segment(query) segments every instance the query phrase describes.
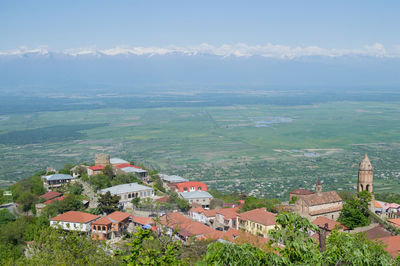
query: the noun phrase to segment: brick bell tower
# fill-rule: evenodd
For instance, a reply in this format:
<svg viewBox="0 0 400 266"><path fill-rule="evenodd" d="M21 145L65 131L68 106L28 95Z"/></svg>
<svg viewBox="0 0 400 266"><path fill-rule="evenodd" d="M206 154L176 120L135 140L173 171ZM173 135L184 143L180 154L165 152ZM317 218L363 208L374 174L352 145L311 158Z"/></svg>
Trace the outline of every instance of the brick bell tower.
<svg viewBox="0 0 400 266"><path fill-rule="evenodd" d="M371 193L372 198L370 204L369 202L369 207L372 212L374 212L375 208L375 200L373 192L373 168L371 163L366 153L365 155L359 166L358 177L358 192L367 191Z"/></svg>

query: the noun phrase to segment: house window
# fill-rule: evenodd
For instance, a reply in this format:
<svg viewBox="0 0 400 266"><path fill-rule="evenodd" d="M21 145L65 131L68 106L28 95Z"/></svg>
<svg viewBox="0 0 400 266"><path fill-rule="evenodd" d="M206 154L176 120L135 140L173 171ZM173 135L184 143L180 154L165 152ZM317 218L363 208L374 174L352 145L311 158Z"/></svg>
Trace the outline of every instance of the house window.
<svg viewBox="0 0 400 266"><path fill-rule="evenodd" d="M200 186L199 185L198 189L200 192L202 190Z"/></svg>
<svg viewBox="0 0 400 266"><path fill-rule="evenodd" d="M143 197L143 193L141 191L140 193L140 197Z"/></svg>
<svg viewBox="0 0 400 266"><path fill-rule="evenodd" d="M183 190L185 191L183 192L187 192L187 188L185 186Z"/></svg>

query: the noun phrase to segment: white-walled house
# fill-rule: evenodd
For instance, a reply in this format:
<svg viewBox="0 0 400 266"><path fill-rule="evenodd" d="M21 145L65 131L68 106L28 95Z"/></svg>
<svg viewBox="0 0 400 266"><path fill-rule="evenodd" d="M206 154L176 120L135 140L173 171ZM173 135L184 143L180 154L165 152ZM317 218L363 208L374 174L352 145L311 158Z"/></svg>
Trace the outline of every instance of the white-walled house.
<svg viewBox="0 0 400 266"><path fill-rule="evenodd" d="M75 231L85 232L89 233L91 230L91 223L95 221L100 218L100 216L95 215L78 211L69 211L67 212L59 215L55 217L50 219L50 226L51 226L55 228L60 228L64 230Z"/></svg>
<svg viewBox="0 0 400 266"><path fill-rule="evenodd" d="M154 189L151 187L144 186L137 183L132 183L128 184L124 184L111 187L107 188L101 190L100 193L103 194L107 193L109 191L112 195L116 195L120 196L119 205L124 206L128 203L132 201L132 199L137 197L142 198L152 198L154 195Z"/></svg>

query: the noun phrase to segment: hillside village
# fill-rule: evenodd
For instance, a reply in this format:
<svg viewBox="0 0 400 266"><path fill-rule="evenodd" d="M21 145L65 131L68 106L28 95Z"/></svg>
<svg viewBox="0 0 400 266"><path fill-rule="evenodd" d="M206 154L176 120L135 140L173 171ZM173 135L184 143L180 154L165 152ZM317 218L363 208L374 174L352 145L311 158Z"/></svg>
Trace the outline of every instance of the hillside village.
<svg viewBox="0 0 400 266"><path fill-rule="evenodd" d="M112 158L107 154L96 154L93 165L80 164L70 167L69 174L64 170L59 172L49 167L41 177L46 193L39 196L33 212L28 210L32 214L39 215L44 213L48 216L49 226L67 231L79 232L82 237L89 237L94 240L103 240L116 247L126 242L126 237L140 228L158 232L165 231L167 235L186 244L192 239L206 240L241 244L246 243L262 248L269 241L269 232L278 226L276 219L278 213L293 212L307 219L320 229L320 231L309 231L309 236L321 244L334 228L343 232L365 232L369 239L378 240L388 244L386 248L394 258L400 253L400 236L395 235L396 228L400 228L400 204L376 201L373 194L373 167L366 154L359 167L358 192L367 191L372 194L369 209L376 217L376 222L361 228L351 228L338 221L345 202L336 191L323 191L323 181L318 177L313 190L299 188L289 193L289 202L276 202L271 206L259 205L249 206L251 201L258 200L241 194L235 201L229 202L214 196L209 191L205 183L174 175L162 174L119 158ZM58 209L50 211L51 207L73 198L78 201L80 207L63 212ZM102 180L108 180L105 184L98 184ZM6 192L8 196L12 196L11 190Z"/></svg>

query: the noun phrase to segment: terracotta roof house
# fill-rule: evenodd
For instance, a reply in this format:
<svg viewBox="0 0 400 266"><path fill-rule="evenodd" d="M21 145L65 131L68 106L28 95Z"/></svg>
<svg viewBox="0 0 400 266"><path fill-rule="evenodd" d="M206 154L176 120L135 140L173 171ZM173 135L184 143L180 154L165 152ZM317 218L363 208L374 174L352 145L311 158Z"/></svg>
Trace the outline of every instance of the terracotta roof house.
<svg viewBox="0 0 400 266"><path fill-rule="evenodd" d="M105 167L105 165L93 165L95 166L91 166L87 168L87 175L89 176L102 174Z"/></svg>
<svg viewBox="0 0 400 266"><path fill-rule="evenodd" d="M298 200L298 198L303 196L306 195L314 194L314 192L304 189L300 188L295 190L294 190L290 192L289 193L289 200L292 200L293 197L296 197Z"/></svg>
<svg viewBox="0 0 400 266"><path fill-rule="evenodd" d="M186 192L203 191L207 191L207 186L205 183L196 181L188 181L186 182L173 183L169 186L175 190L175 192Z"/></svg>
<svg viewBox="0 0 400 266"><path fill-rule="evenodd" d="M186 241L190 237L197 237L204 236L215 233L215 230L201 223L190 219L177 212L172 212L174 213L169 213L161 217L160 220L161 224L167 228L167 233L172 234L173 230L177 230L177 234L180 239Z"/></svg>
<svg viewBox="0 0 400 266"><path fill-rule="evenodd" d="M237 228L237 218L239 207L234 207L236 208L224 208L216 209L215 222L215 226L217 227L221 227L225 230L227 230L230 228Z"/></svg>
<svg viewBox="0 0 400 266"><path fill-rule="evenodd" d="M389 236L387 237L380 238L377 240L381 241L385 246L386 244L385 250L394 258L399 254L400 250L400 236Z"/></svg>
<svg viewBox="0 0 400 266"><path fill-rule="evenodd" d="M191 219L202 223L205 224L210 225L214 223L214 221L216 214L216 210L206 210L201 207L194 207L189 210L189 215Z"/></svg>
<svg viewBox="0 0 400 266"><path fill-rule="evenodd" d="M373 240L379 238L381 238L391 236L391 233L385 230L382 226L383 225L378 225L364 232L366 235L368 239Z"/></svg>
<svg viewBox="0 0 400 266"><path fill-rule="evenodd" d="M249 244L255 247L258 247L262 249L267 248L266 245L268 241L268 238L266 238L258 236L239 230L233 228L229 228L228 231L224 232L223 233L221 237L218 239L225 241L226 241L237 244Z"/></svg>
<svg viewBox="0 0 400 266"><path fill-rule="evenodd" d="M328 226L326 227L327 231L331 231L336 228L340 230L347 230L351 229L344 225L339 222L332 220L322 216L321 216L317 218L312 222L312 223L316 225L321 228L325 228L325 224L326 225Z"/></svg>
<svg viewBox="0 0 400 266"><path fill-rule="evenodd" d="M156 201L166 203L168 201L169 197L167 196L166 196L156 199Z"/></svg>
<svg viewBox="0 0 400 266"><path fill-rule="evenodd" d="M146 217L134 216L132 214L130 218L132 222L135 226L137 226L154 225L155 225L155 221L150 217Z"/></svg>
<svg viewBox="0 0 400 266"><path fill-rule="evenodd" d="M64 195L53 199L48 200L42 203L46 204L49 204L55 201L61 201L70 195Z"/></svg>
<svg viewBox="0 0 400 266"><path fill-rule="evenodd" d="M301 196L295 203L295 212L306 218L310 219L312 221L317 218L321 216L334 220L337 220L343 205L342 200L338 194L334 191L322 192L322 185L319 179L316 184L316 193Z"/></svg>
<svg viewBox="0 0 400 266"><path fill-rule="evenodd" d="M100 218L100 216L95 215L78 211L71 211L64 213L50 219L50 226L54 227L56 228L61 227L61 229L74 231L89 232L91 231L91 223Z"/></svg>
<svg viewBox="0 0 400 266"><path fill-rule="evenodd" d="M112 213L97 220L92 223L92 238L100 240L107 239L112 239L121 235L127 228L129 224L130 215L126 213L118 211Z"/></svg>
<svg viewBox="0 0 400 266"><path fill-rule="evenodd" d="M38 197L43 199L47 200L46 201L54 199L58 197L62 196L62 193L55 191L50 191Z"/></svg>
<svg viewBox="0 0 400 266"><path fill-rule="evenodd" d="M241 213L239 213L237 220L238 228L236 229L241 229L254 235L260 236L266 238L268 237L268 231L275 228L276 223L275 218L276 214L272 213L268 211L264 208L260 208Z"/></svg>

